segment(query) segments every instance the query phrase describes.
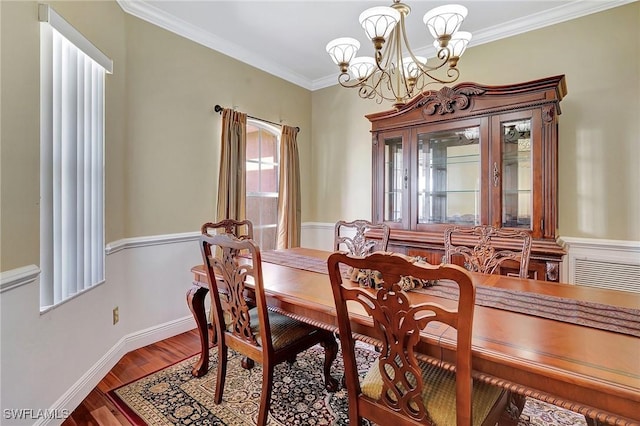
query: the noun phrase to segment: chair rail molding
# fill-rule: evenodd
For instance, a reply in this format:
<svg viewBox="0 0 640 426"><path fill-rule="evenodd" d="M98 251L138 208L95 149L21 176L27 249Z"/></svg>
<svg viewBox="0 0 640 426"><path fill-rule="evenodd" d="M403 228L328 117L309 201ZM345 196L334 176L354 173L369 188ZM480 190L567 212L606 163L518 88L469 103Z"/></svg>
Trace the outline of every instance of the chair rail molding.
<svg viewBox="0 0 640 426"><path fill-rule="evenodd" d="M109 243L105 247L105 253L107 256L126 249L191 241L197 241L200 235L200 232L189 232L187 233L182 233L129 238L122 239ZM39 277L41 270L37 265L33 264L5 271L0 272L0 293L7 291L12 290L35 281Z"/></svg>
<svg viewBox="0 0 640 426"><path fill-rule="evenodd" d="M160 235L126 238L114 241L106 245L105 250L106 256L127 249L150 246L192 241L197 241L200 235L200 232L188 232L186 233L180 233Z"/></svg>
<svg viewBox="0 0 640 426"><path fill-rule="evenodd" d="M40 276L40 268L36 265L33 264L6 271L0 272L0 293L11 290L35 281Z"/></svg>

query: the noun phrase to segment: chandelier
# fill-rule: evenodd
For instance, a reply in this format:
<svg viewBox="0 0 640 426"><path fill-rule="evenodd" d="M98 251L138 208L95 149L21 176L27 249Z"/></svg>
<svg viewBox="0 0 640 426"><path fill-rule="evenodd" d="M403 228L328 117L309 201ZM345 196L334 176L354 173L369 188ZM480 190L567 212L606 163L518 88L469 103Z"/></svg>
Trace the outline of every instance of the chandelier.
<svg viewBox="0 0 640 426"><path fill-rule="evenodd" d="M405 28L405 18L410 12L410 7L397 0L391 5L371 8L361 13L359 20L366 34L373 43L375 52L374 57L355 57L360 45L358 40L348 37L337 38L327 44L326 51L341 70L337 80L343 87L357 88L360 98L375 99L378 104L385 100L394 102L393 106L397 109L401 107L409 100L424 90L427 85L437 83L446 84L455 82L460 75L456 65L471 38L471 33L458 30L467 14L467 8L459 5L448 5L437 7L427 12L422 20L435 40L433 44L437 51L436 59L429 61L424 56L416 56L411 50Z"/></svg>

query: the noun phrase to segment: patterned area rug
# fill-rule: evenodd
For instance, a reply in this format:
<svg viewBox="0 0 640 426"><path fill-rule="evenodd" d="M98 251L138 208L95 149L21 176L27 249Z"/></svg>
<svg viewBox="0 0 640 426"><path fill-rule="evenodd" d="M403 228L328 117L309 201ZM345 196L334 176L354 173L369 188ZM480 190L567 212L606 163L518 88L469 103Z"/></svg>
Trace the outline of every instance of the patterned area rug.
<svg viewBox="0 0 640 426"><path fill-rule="evenodd" d="M241 356L230 350L223 402L220 406L213 403L217 357L217 350L213 349L210 360L210 372L203 378L192 378L191 369L198 357L193 357L114 390L108 394L118 408L136 425L223 425L236 426L255 425L258 409L262 371L259 363L251 370L245 370L240 366ZM268 421L269 425L283 426L298 425L348 425L346 390L342 389L334 393L325 392L323 385L322 364L324 357L323 349L316 346L299 355L294 364L282 363L275 368L273 393ZM537 401L528 399L517 426L571 426L586 425L584 416ZM357 341L358 364L363 366L362 375L377 355L365 344ZM341 377L343 370L342 358L339 353L332 371L334 377Z"/></svg>

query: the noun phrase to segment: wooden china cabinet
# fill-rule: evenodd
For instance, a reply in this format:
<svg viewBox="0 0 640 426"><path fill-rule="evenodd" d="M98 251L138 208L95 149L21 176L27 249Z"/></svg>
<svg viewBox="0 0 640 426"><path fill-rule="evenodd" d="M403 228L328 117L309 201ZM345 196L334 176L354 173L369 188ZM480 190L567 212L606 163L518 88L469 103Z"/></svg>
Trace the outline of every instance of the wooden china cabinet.
<svg viewBox="0 0 640 426"><path fill-rule="evenodd" d="M440 263L443 253L443 233L446 226L490 224L499 227L529 230L533 238L529 277L541 280L559 281L559 265L565 252L556 242L557 210L557 157L559 104L566 93L565 77L561 75L519 84L500 86L485 86L473 83L463 83L451 88L446 87L415 99L400 109L367 115L372 125L373 161L372 221L386 223L392 228L388 249L426 258L431 263ZM501 273L518 272L515 264L512 272L506 267Z"/></svg>

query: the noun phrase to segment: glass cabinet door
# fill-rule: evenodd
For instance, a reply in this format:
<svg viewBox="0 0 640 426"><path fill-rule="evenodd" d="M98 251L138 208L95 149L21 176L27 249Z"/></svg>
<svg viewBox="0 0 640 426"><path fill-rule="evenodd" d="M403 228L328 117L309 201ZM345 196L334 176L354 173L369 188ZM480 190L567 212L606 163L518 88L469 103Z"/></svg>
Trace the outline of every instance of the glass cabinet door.
<svg viewBox="0 0 640 426"><path fill-rule="evenodd" d="M453 224L472 225L479 224L481 219L481 194L480 189L481 177L480 131L479 125L456 129L417 133L417 188L413 188L417 193L417 224Z"/></svg>
<svg viewBox="0 0 640 426"><path fill-rule="evenodd" d="M384 150L383 155L384 161L383 192L383 222L402 222L404 212L403 195L403 191L407 184L407 172L404 163L403 140L401 136L384 138Z"/></svg>
<svg viewBox="0 0 640 426"><path fill-rule="evenodd" d="M501 146L501 199L502 203L501 226L506 227L531 229L533 212L532 207L533 200L532 167L531 118L525 118L517 120L500 122Z"/></svg>

